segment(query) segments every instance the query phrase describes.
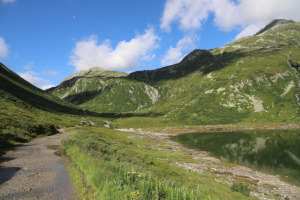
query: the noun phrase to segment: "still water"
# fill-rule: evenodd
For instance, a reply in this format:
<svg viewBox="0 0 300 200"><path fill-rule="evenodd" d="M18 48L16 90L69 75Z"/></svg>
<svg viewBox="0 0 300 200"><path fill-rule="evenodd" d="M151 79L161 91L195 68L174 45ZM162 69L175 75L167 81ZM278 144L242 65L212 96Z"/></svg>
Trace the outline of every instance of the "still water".
<svg viewBox="0 0 300 200"><path fill-rule="evenodd" d="M296 185L300 185L300 130L253 130L251 131L225 132L201 133L197 133L183 134L171 137L171 139L184 145L189 148L210 152L214 156L228 162L244 165L260 170L279 175L285 180Z"/></svg>

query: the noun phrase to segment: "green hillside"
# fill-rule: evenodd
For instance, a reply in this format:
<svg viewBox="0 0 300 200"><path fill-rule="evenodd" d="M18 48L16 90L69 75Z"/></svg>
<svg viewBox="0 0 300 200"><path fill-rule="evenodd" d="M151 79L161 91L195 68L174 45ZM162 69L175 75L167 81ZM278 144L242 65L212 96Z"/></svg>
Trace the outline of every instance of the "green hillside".
<svg viewBox="0 0 300 200"><path fill-rule="evenodd" d="M299 102L298 98L299 88L299 74L298 69L300 61L300 50L299 46L300 38L300 23L283 20L277 21L272 26L268 25L257 35L243 38L225 46L207 51L208 50L195 50L184 58L182 62L174 65L150 71L145 71L135 72L129 75L131 78L147 82L158 89L160 98L158 102L152 107L144 112L159 112L164 114L163 120L167 125L173 122L192 125L215 124L246 123L246 124L291 123L299 121Z"/></svg>
<svg viewBox="0 0 300 200"><path fill-rule="evenodd" d="M0 64L0 143L0 155L7 146L13 145L19 142L24 142L34 137L56 133L58 127L73 126L79 123L84 113L81 108L79 108L72 104L62 100L57 97L37 88L26 81L10 70L1 63Z"/></svg>
<svg viewBox="0 0 300 200"><path fill-rule="evenodd" d="M290 191L296 190L296 186L287 187L274 179L263 175L250 177L249 173L257 173L253 171L243 171L234 164L226 160L216 161L205 149L200 152L185 148L178 143L171 142L168 136L190 130L208 131L207 136L213 136L217 132L223 137L206 139L202 142L218 141L216 145L210 147L223 153L230 148L234 153L241 151L257 153L268 145L271 150L264 151L273 162L270 152L284 152L278 157L289 156L294 161L293 166L299 166L299 160L296 153L298 132L293 130L288 134L281 130L277 136L271 129L265 134L266 138L262 137L265 132L255 132L260 128L285 128L273 125L291 125L284 127L293 128L300 124L300 23L287 20L275 20L253 36L242 38L223 47L207 50L195 50L184 57L182 61L176 64L153 70L138 71L129 74L96 67L70 75L56 87L50 88L46 92L35 87L0 63L0 157L7 148L40 136L56 133L58 127L72 127L68 131L77 133L62 141L62 152L68 156L72 163L69 170L82 199L257 199L261 197L271 199L288 199L299 194L286 194ZM249 132L249 139L241 132L242 137L236 137L230 130L255 129ZM293 180L288 176L295 176L294 170L285 174L274 169L274 173L277 177L284 176L284 180ZM229 141L226 148L220 147L221 142ZM271 134L279 140L269 140ZM267 168L259 168L263 172L268 173ZM244 166L251 167L251 163L247 161ZM113 128L134 128L129 130ZM220 132L228 129L228 133ZM284 140L283 134L289 139ZM252 137L257 133L258 138Z"/></svg>
<svg viewBox="0 0 300 200"><path fill-rule="evenodd" d="M126 77L122 77L116 71L114 75L106 76L101 74L106 70L96 68L73 75L65 80L58 87L48 90L63 99L87 109L94 111L113 113L133 112L143 115L155 114L154 122L166 126L179 124L190 125L219 124L261 124L294 123L299 121L299 74L298 70L300 61L300 23L289 20L275 20L269 24L255 35L240 39L223 47L207 50L195 50L185 57L180 63L158 69L133 72ZM146 118L121 119L116 125L135 126L139 127L145 125L144 120L150 120Z"/></svg>
<svg viewBox="0 0 300 200"><path fill-rule="evenodd" d="M105 71L104 69L95 67L89 70L74 74L65 79L59 86L52 88L47 91L67 101L93 111L105 113L115 113L136 111L146 107L149 107L156 102L157 94L157 90L154 88L142 82L126 78L127 74L123 72L118 72L109 70Z"/></svg>

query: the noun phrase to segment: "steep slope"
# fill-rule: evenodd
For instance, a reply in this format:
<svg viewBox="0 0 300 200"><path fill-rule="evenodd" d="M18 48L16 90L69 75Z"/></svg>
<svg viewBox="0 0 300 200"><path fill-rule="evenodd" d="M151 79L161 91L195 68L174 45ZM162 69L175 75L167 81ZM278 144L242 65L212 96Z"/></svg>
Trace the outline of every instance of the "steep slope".
<svg viewBox="0 0 300 200"><path fill-rule="evenodd" d="M158 94L156 89L142 82L140 82L126 78L127 74L123 72L118 72L109 70L105 70L101 68L92 68L92 69L73 74L66 79L56 87L52 88L46 91L74 104L79 105L90 110L94 111L110 113L135 111L145 107L149 107L153 104L155 104L158 98Z"/></svg>
<svg viewBox="0 0 300 200"><path fill-rule="evenodd" d="M265 27L255 34L256 35L262 34L263 33L277 26L278 26L291 23L296 23L292 20L278 19L277 19L273 21L265 26Z"/></svg>
<svg viewBox="0 0 300 200"><path fill-rule="evenodd" d="M89 109L104 112L126 112L133 111L141 115L156 114L155 121L165 125L188 124L200 125L205 124L227 124L234 123L247 124L290 123L299 122L300 116L299 109L300 105L299 94L300 80L299 76L300 58L300 23L289 20L275 20L269 24L255 35L240 39L223 47L207 50L195 50L185 57L180 63L158 69L133 72L126 77L105 77L100 74L93 75L94 72L81 72L85 75L75 75L61 83L58 87L48 90L63 99ZM133 118L136 126L144 126L144 119ZM132 124L130 119L119 119L125 124Z"/></svg>
<svg viewBox="0 0 300 200"><path fill-rule="evenodd" d="M38 135L57 133L56 129L59 126L68 126L76 124L84 113L83 113L82 109L77 108L76 106L67 102L63 101L57 97L47 93L37 88L26 81L10 70L1 63L0 64L0 142L0 156L4 146L10 145L16 142L23 142ZM78 116L78 119L74 118L74 114Z"/></svg>
<svg viewBox="0 0 300 200"><path fill-rule="evenodd" d="M2 95L10 95L15 97L19 99L32 107L51 112L60 112L76 114L77 113L82 114L82 110L70 103L63 101L55 96L45 92L26 81L10 70L1 63L0 64L0 90Z"/></svg>
<svg viewBox="0 0 300 200"><path fill-rule="evenodd" d="M243 38L223 47L210 50L195 50L184 58L180 63L170 66L150 71L142 71L131 73L128 77L138 80L146 82L157 88L161 99L152 107L144 112L158 112L166 114L162 119L167 124L177 123L190 124L197 124L258 123L291 123L299 121L299 76L300 50L299 46L300 42L300 23L283 20L284 21L276 20L257 34L258 35Z"/></svg>
<svg viewBox="0 0 300 200"><path fill-rule="evenodd" d="M165 67L154 70L147 70L135 72L129 74L128 78L138 80L143 82L150 83L167 80L174 80L181 77L185 76L193 72L198 71L209 72L209 65L210 67L215 56L210 51L206 50L195 50L192 52L183 59L180 63Z"/></svg>

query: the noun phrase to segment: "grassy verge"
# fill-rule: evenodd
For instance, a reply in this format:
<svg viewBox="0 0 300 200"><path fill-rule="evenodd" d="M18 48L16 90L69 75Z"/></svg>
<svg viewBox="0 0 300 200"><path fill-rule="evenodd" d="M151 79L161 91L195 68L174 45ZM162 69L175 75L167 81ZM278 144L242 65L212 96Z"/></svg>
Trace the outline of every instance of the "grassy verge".
<svg viewBox="0 0 300 200"><path fill-rule="evenodd" d="M119 132L111 129L90 127L68 130L78 133L62 141L62 145L66 153L79 170L84 174L86 183L90 188L82 188L82 183L80 190L83 191L83 198L89 199L253 199L253 197L246 196L239 192L234 192L230 189L230 185L219 184L214 180L215 176L207 174L200 174L188 171L175 166L171 163L178 162L194 162L191 155L185 152L179 151L168 151L159 149L155 147L161 146L160 141L150 137L145 137L132 133Z"/></svg>
<svg viewBox="0 0 300 200"><path fill-rule="evenodd" d="M29 141L34 138L50 135L57 133L57 129L79 125L79 126L83 125L85 126L93 124L99 125L103 125L103 119L99 117L88 116L83 118L83 115L78 115L56 112L50 112L35 108L21 101L19 102L15 97L10 97L18 103L12 103L3 98L0 98L0 159L6 152L11 150L18 145Z"/></svg>

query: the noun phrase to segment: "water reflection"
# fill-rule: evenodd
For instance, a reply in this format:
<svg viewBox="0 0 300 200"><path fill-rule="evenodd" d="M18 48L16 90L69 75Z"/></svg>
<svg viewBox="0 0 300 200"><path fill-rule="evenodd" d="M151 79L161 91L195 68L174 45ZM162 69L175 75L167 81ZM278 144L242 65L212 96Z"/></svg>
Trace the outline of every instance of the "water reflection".
<svg viewBox="0 0 300 200"><path fill-rule="evenodd" d="M171 139L181 143L187 147L207 151L218 157L226 160L230 162L253 166L259 169L269 170L272 172L282 174L285 176L292 176L289 178L299 183L300 177L300 130L261 130L257 131L229 132L201 133L184 134L172 137Z"/></svg>

